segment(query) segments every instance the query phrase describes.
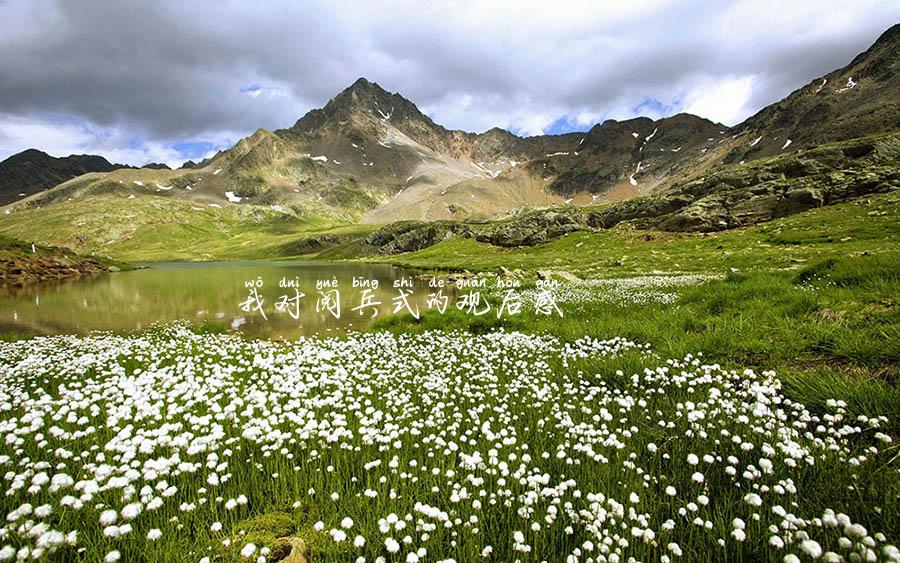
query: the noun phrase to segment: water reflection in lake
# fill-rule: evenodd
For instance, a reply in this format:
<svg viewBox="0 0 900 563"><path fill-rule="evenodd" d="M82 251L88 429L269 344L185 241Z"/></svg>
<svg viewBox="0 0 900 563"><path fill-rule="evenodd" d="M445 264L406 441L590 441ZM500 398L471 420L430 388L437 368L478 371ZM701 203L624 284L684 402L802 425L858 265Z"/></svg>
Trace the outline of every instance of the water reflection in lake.
<svg viewBox="0 0 900 563"><path fill-rule="evenodd" d="M386 265L294 262L233 262L229 263L175 263L155 264L146 269L101 275L68 283L30 287L14 291L8 289L0 299L0 331L30 334L81 334L98 330L124 331L147 328L154 323L185 320L200 324L207 323L239 331L252 337L289 338L304 335L339 332L364 327L373 321L371 308L363 312L350 310L360 304L361 289L352 287L354 277L377 282L378 287L370 293L374 301L380 301L377 318L391 314L398 291L393 286L394 280L407 276L414 278L413 294L409 298L410 304L424 312L428 294L435 291L414 272ZM317 292L316 281L337 278L342 313L338 319L326 310L316 311ZM299 281L299 291L306 295L300 299L300 316L296 321L286 312L276 312L275 305L281 295L295 296L293 288L278 287L282 279ZM244 282L263 279L263 287L259 290L267 320L256 311L244 312L240 306L248 297L249 291ZM453 291L445 289L444 294L452 297Z"/></svg>

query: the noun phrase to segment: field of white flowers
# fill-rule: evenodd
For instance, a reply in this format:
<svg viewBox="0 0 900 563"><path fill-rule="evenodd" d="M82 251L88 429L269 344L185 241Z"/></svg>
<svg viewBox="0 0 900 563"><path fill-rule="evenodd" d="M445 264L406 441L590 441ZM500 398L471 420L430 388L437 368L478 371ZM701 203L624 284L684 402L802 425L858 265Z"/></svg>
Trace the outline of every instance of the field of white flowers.
<svg viewBox="0 0 900 563"><path fill-rule="evenodd" d="M624 305L639 305L651 303L673 304L678 298L680 289L701 284L709 281L724 278L720 275L698 274L676 274L650 275L615 278L597 278L573 282L558 282L553 288L554 300L560 304L571 305L605 303ZM528 288L521 292L526 301L534 302L536 294L540 292L540 288ZM496 295L503 295L499 291Z"/></svg>
<svg viewBox="0 0 900 563"><path fill-rule="evenodd" d="M0 343L0 513L0 560L171 561L275 561L286 556L284 537L301 537L310 548L310 561L544 561L555 562L795 560L856 561L898 560L896 445L883 431L888 419L849 413L841 401L829 401L829 412L815 413L784 396L775 372L730 371L697 358L663 359L644 346L623 340L561 342L554 337L498 332L482 335L436 332L401 336L380 332L281 343L245 340L233 335L198 334L175 325L131 336L50 337Z"/></svg>

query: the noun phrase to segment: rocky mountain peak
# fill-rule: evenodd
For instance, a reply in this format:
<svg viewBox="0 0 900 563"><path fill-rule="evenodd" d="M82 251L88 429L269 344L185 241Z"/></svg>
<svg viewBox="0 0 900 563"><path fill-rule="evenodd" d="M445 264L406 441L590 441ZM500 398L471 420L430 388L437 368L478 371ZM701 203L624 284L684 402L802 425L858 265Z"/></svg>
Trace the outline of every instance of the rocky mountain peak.
<svg viewBox="0 0 900 563"><path fill-rule="evenodd" d="M347 120L355 113L366 113L377 119L395 124L411 121L423 121L432 126L431 120L420 111L413 103L397 93L389 92L376 83L360 77L354 83L332 98L323 108L312 110L300 119L291 129L302 133L311 132L330 124L339 123Z"/></svg>
<svg viewBox="0 0 900 563"><path fill-rule="evenodd" d="M31 148L23 150L19 153L10 156L6 161L11 162L39 159L49 159L53 158L48 154L36 148Z"/></svg>
<svg viewBox="0 0 900 563"><path fill-rule="evenodd" d="M895 44L900 41L900 22L892 26L885 31L876 41L873 46L883 45L889 43Z"/></svg>
<svg viewBox="0 0 900 563"><path fill-rule="evenodd" d="M377 84L361 77L329 101L325 108L337 109L344 107L374 111L380 109L385 112L389 111L390 106L398 101L394 97L407 101L398 94L393 94L387 91ZM388 106L383 108L378 106Z"/></svg>

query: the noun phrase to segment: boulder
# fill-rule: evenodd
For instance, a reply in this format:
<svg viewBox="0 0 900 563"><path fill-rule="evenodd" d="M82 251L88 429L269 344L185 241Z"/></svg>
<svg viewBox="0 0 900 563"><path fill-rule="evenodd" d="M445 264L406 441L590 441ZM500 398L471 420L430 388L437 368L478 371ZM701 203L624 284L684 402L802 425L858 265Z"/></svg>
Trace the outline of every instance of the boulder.
<svg viewBox="0 0 900 563"><path fill-rule="evenodd" d="M774 217L779 217L801 212L815 207L819 207L825 205L825 197L822 189L814 187L805 186L797 189L788 190L771 215Z"/></svg>
<svg viewBox="0 0 900 563"><path fill-rule="evenodd" d="M570 272L562 270L538 270L536 273L538 279L544 281L561 281L569 283L582 283L583 280Z"/></svg>
<svg viewBox="0 0 900 563"><path fill-rule="evenodd" d="M284 540L291 547L291 551L285 558L280 561L283 563L308 563L307 554L307 547L303 539L296 537L290 537L286 538L279 538L279 540Z"/></svg>

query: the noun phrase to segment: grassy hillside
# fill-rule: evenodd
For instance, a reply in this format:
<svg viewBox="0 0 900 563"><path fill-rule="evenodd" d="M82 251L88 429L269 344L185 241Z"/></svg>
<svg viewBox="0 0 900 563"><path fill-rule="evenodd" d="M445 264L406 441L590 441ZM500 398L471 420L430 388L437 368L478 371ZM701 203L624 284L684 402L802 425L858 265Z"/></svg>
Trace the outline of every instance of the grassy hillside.
<svg viewBox="0 0 900 563"><path fill-rule="evenodd" d="M258 133L218 160L225 169L207 167L195 170L120 170L106 174L87 174L6 208L0 216L0 234L128 261L267 259L300 256L346 258L420 250L441 241L446 241L425 253L404 258L408 264L481 269L507 264L551 266L569 260L580 270L630 267L634 260L662 269L702 269L728 255L731 241L742 255L754 250L742 247L747 242L770 259L766 244L782 249L787 259L794 258L783 236L762 226L756 239L734 234L737 228L848 200L866 207L869 201L886 201L878 195L898 189L897 163L900 136L892 134L861 138L740 165L726 166L655 195L614 204L520 209L500 217L432 222L396 222L382 227L357 224L362 212L376 204L371 193L347 178L330 181L321 164L304 156L291 170L265 167L284 148L267 133ZM464 200L485 202L495 197L524 204L536 198L523 194L536 186L497 179L481 181L476 192L461 191ZM896 206L889 202L887 211L867 208L848 213L861 229L882 230L896 218ZM450 239L468 238L507 247L543 243L568 233L616 226L596 235L584 233L509 254L475 242ZM842 212L824 210L813 220L841 229ZM435 183L432 204L441 206L454 190ZM420 203L411 190L395 195L395 204L407 200ZM671 232L724 231L728 233L699 237ZM660 251L675 263L653 266ZM260 174L274 174L268 183L257 181ZM634 245L648 238L657 244ZM635 228L667 231L652 234ZM798 219L798 229L808 219Z"/></svg>
<svg viewBox="0 0 900 563"><path fill-rule="evenodd" d="M697 351L725 365L775 369L798 398L808 401L832 396L849 397L859 405L879 403L900 418L896 384L900 375L900 192L896 192L810 211L750 228L707 234L664 233L638 230L626 225L595 233L577 232L548 243L527 248L505 249L467 239L452 239L418 252L379 258L399 265L445 271L565 270L586 278L616 278L623 283L596 284L590 281L571 292L564 319L530 314L504 319L457 314L424 316L418 322L408 317L390 317L379 326L400 332L452 327L480 332L497 328L556 334L565 340L616 335L650 344L669 358ZM667 286L678 271L723 278L678 290ZM669 292L674 298L658 301L660 291Z"/></svg>
<svg viewBox="0 0 900 563"><path fill-rule="evenodd" d="M204 206L171 197L147 195L129 200L122 194L111 193L42 208L18 209L0 220L0 233L48 244L67 247L82 253L94 253L132 262L172 260L247 259L289 255L291 243L312 233L365 232L369 227L359 227L314 215L302 217L280 212L268 206L236 205L225 204L220 207Z"/></svg>
<svg viewBox="0 0 900 563"><path fill-rule="evenodd" d="M545 244L522 248L504 249L470 239L450 239L418 252L374 259L411 267L446 270L490 271L503 267L511 269L566 269L584 277L616 276L657 271L707 272L712 271L763 269L797 269L808 263L832 256L867 254L900 255L900 193L894 192L843 204L820 208L753 227L713 233L674 233L638 230L627 224L596 232L577 232Z"/></svg>
<svg viewBox="0 0 900 563"><path fill-rule="evenodd" d="M705 234L639 230L628 223L596 232L576 232L546 244L510 249L455 237L418 252L368 259L421 268L478 271L495 270L501 266L512 269L565 269L587 277L619 275L654 271L701 271L752 268L796 268L830 254L891 252L900 242L900 194L895 192L821 208L749 228ZM128 212L122 213L122 195L108 194L55 206L20 210L0 218L0 234L127 261L254 259L299 256L353 260L372 251L359 242L377 226L344 223L314 215L300 218L262 206L226 205L217 209L167 197L149 196L128 200Z"/></svg>

